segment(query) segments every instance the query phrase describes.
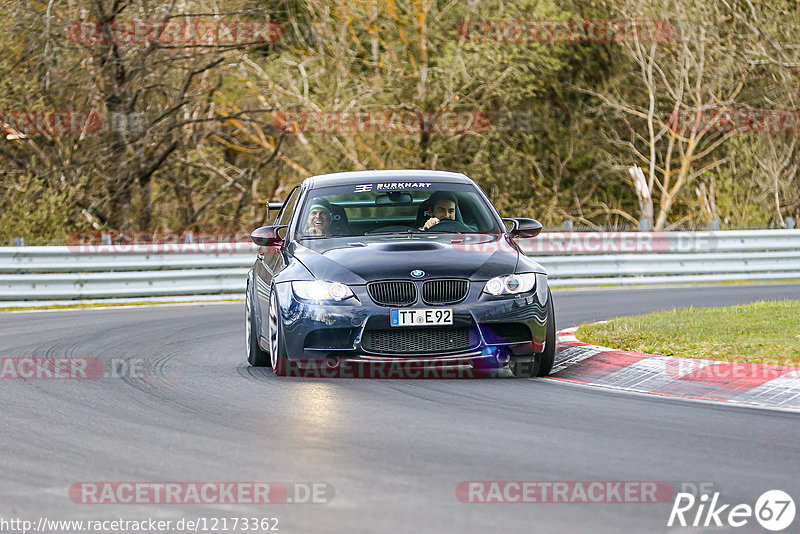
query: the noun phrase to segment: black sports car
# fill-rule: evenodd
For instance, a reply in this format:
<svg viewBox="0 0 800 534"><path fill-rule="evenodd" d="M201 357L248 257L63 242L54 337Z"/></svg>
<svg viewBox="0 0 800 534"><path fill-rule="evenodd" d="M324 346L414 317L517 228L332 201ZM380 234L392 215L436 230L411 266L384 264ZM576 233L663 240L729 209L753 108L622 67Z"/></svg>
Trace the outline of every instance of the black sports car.
<svg viewBox="0 0 800 534"><path fill-rule="evenodd" d="M418 170L385 170L338 173L311 177L291 191L284 203L270 203L270 208L281 207L273 225L259 228L250 235L260 251L248 278L246 300L248 362L254 366L271 366L277 376L338 372L338 376L387 376L368 369L390 367L390 376L442 376L463 377L507 367L517 377L546 376L554 362L556 340L554 310L544 267L523 255L515 240L538 235L543 226L533 219L502 219L479 186L461 173ZM442 374L426 374L428 369L438 369Z"/></svg>

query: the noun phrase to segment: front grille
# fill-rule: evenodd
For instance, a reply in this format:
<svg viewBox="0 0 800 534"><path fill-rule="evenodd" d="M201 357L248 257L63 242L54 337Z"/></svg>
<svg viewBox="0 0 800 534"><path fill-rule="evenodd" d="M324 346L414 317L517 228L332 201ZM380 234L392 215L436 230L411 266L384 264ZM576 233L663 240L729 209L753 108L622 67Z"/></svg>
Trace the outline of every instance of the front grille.
<svg viewBox="0 0 800 534"><path fill-rule="evenodd" d="M371 298L376 304L384 306L406 306L415 303L417 298L415 284L410 281L382 281L367 284L367 288Z"/></svg>
<svg viewBox="0 0 800 534"><path fill-rule="evenodd" d="M425 304L433 305L454 304L466 298L469 288L469 283L467 280L453 279L442 279L440 280L431 280L424 282L422 289L422 297Z"/></svg>
<svg viewBox="0 0 800 534"><path fill-rule="evenodd" d="M382 353L401 354L411 354L464 351L474 348L480 343L477 332L474 328L466 327L410 327L402 329L365 331L362 341L362 346L366 351Z"/></svg>

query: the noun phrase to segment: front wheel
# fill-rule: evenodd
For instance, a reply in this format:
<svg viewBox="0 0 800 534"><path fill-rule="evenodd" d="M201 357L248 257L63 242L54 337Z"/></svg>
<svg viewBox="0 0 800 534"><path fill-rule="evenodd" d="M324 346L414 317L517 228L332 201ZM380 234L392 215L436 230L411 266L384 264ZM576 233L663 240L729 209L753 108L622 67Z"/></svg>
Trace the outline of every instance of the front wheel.
<svg viewBox="0 0 800 534"><path fill-rule="evenodd" d="M548 288L547 320L545 344L545 350L541 353L537 354L532 361L527 359L513 360L510 367L513 375L519 378L544 377L549 375L554 364L557 340L556 337L555 316L552 296Z"/></svg>
<svg viewBox="0 0 800 534"><path fill-rule="evenodd" d="M287 372L287 361L285 345L283 339L283 335L279 313L279 309L277 293L273 287L271 292L269 306L268 332L270 345L270 354L271 364L275 375L281 377L286 376Z"/></svg>
<svg viewBox="0 0 800 534"><path fill-rule="evenodd" d="M258 341L260 329L258 326L257 317L253 305L252 293L250 284L248 283L245 306L246 318L246 346L248 363L252 366L257 367L270 367L270 358L268 353L261 348Z"/></svg>

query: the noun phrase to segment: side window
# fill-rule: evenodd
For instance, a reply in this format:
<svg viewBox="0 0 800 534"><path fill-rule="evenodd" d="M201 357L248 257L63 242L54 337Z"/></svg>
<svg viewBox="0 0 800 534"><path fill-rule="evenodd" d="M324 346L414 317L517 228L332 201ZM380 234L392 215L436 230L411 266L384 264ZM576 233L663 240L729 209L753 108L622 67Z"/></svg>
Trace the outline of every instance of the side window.
<svg viewBox="0 0 800 534"><path fill-rule="evenodd" d="M285 202L283 207L275 219L274 225L288 225L291 220L297 200L299 196L299 186L296 186L290 193Z"/></svg>

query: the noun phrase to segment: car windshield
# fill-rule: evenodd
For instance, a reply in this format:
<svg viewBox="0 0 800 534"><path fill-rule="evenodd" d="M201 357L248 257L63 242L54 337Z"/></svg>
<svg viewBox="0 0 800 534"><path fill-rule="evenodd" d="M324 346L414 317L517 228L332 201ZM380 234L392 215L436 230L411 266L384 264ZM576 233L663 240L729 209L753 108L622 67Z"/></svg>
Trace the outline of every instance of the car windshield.
<svg viewBox="0 0 800 534"><path fill-rule="evenodd" d="M295 224L300 238L416 233L486 233L502 231L493 209L471 184L424 182L380 182L311 189Z"/></svg>

